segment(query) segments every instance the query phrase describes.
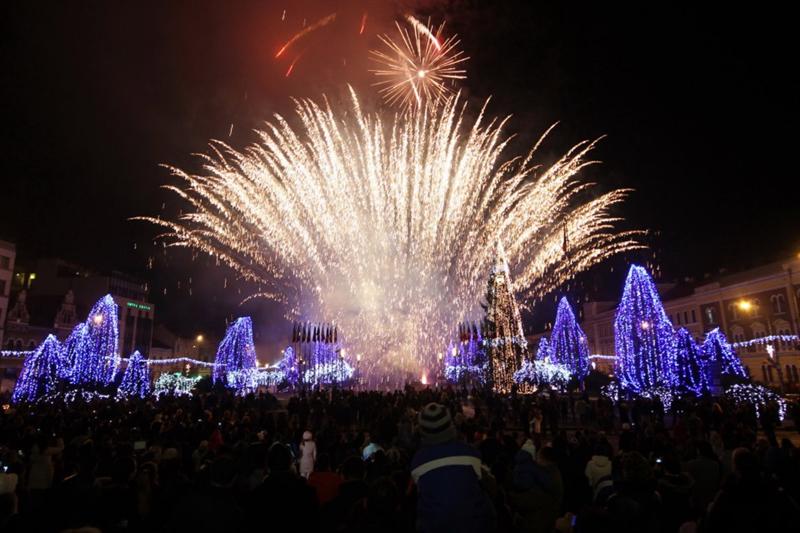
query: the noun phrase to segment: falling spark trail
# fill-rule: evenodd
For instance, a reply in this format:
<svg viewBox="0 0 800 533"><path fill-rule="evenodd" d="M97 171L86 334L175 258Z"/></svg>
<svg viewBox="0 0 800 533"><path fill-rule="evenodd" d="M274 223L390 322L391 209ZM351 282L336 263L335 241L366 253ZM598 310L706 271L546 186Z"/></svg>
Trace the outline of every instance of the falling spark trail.
<svg viewBox="0 0 800 533"><path fill-rule="evenodd" d="M287 77L288 78L291 74L293 70L295 65L298 61L300 58L302 54L300 54L293 60L286 72L285 77Z"/></svg>
<svg viewBox="0 0 800 533"><path fill-rule="evenodd" d="M359 32L359 36L363 34L365 30L367 19L367 14L366 12L362 15L360 28Z"/></svg>
<svg viewBox="0 0 800 533"><path fill-rule="evenodd" d="M441 51L442 46L438 39L431 31L428 26L427 26L411 15L407 15L406 19L418 32L423 34L427 36L431 41L437 51Z"/></svg>
<svg viewBox="0 0 800 533"><path fill-rule="evenodd" d="M323 27L332 22L336 19L336 13L332 13L300 31L296 34L285 44L281 48L274 58L278 58L295 42L311 32ZM305 19L303 24L305 27Z"/></svg>
<svg viewBox="0 0 800 533"><path fill-rule="evenodd" d="M547 169L533 164L536 147L523 158L504 155L508 141L502 130L506 120L489 120L482 111L473 122L466 116L464 103L457 97L397 114L364 111L354 91L350 104L337 107L327 101L297 100L295 121L277 116L258 133L258 142L242 152L215 141L198 176L172 168L185 186L167 186L190 205L177 220L140 217L166 229L164 241L210 254L262 289L248 297L268 298L289 304L289 313L335 321L353 351L364 356L360 366L372 386L393 386L436 366L436 354L445 344L455 324L477 313L498 241L505 246L516 294L523 301L536 302L579 273L612 255L639 247L640 232L616 230L618 219L611 211L626 198L627 191L617 190L587 198L588 185L577 178L581 169L594 162L587 158L595 143L579 143ZM570 253L567 259L562 244L565 224L570 234Z"/></svg>

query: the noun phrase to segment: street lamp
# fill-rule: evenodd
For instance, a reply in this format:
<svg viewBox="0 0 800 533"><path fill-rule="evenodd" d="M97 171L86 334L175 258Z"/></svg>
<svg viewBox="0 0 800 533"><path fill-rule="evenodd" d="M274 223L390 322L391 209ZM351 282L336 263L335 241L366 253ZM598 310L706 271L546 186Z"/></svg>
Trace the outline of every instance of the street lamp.
<svg viewBox="0 0 800 533"><path fill-rule="evenodd" d="M741 311L748 312L752 310L753 306L752 302L748 300L739 300L736 305Z"/></svg>

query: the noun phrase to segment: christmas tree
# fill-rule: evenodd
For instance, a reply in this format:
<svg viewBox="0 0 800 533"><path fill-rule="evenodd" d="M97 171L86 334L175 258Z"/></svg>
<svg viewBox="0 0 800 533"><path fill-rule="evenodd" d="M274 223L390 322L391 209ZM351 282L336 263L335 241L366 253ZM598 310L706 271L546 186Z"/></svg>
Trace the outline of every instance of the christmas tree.
<svg viewBox="0 0 800 533"><path fill-rule="evenodd" d="M573 311L565 297L559 301L554 327L550 337L551 362L565 366L573 376L581 382L589 372L589 361L588 344L586 336L576 321Z"/></svg>
<svg viewBox="0 0 800 533"><path fill-rule="evenodd" d="M674 329L665 313L654 283L644 268L632 264L627 277L621 301L618 307L615 319L615 349L616 353L615 372L623 389L635 393L652 394L657 390L673 387L675 378L673 344Z"/></svg>
<svg viewBox="0 0 800 533"><path fill-rule="evenodd" d="M89 374L88 369L84 368L86 361L85 350L87 345L86 340L88 336L88 326L84 321L75 326L64 344L64 351L66 371L70 382L76 385L80 383L84 375Z"/></svg>
<svg viewBox="0 0 800 533"><path fill-rule="evenodd" d="M542 337L539 342L535 358L536 361L549 361L551 356L550 345L546 337Z"/></svg>
<svg viewBox="0 0 800 533"><path fill-rule="evenodd" d="M675 338L675 358L676 386L681 393L690 393L700 396L709 388L706 377L706 361L704 356L691 334L684 328L680 328L677 332Z"/></svg>
<svg viewBox="0 0 800 533"><path fill-rule="evenodd" d="M86 386L104 386L113 381L119 364L118 342L119 338L118 329L118 306L110 295L106 295L96 302L89 314L85 323L86 331L72 331L76 338L68 340L69 357L73 359L72 382L77 385Z"/></svg>
<svg viewBox="0 0 800 533"><path fill-rule="evenodd" d="M497 257L489 277L485 304L484 308L486 313L483 330L484 336L484 346L489 363L489 379L495 392L509 392L514 384L514 374L520 367L526 351L527 342L523 333L521 318L513 292L509 268L502 245L498 242Z"/></svg>
<svg viewBox="0 0 800 533"><path fill-rule="evenodd" d="M135 351L128 360L128 364L117 392L117 396L123 398L129 398L133 397L144 398L150 393L150 376L149 367L146 359L141 355L139 351Z"/></svg>
<svg viewBox="0 0 800 533"><path fill-rule="evenodd" d="M240 317L228 327L224 337L217 350L214 369L212 378L215 383L220 380L224 385L228 383L226 372L256 369L256 354L253 340L252 323L250 317Z"/></svg>
<svg viewBox="0 0 800 533"><path fill-rule="evenodd" d="M465 324L460 327L460 343L450 343L444 358L445 366L445 378L449 381L455 383L481 385L486 384L487 362L482 345L483 341L480 330L477 326Z"/></svg>
<svg viewBox="0 0 800 533"><path fill-rule="evenodd" d="M709 381L713 381L714 373L742 378L746 378L747 374L739 358L723 333L718 327L707 334L701 350L705 356L708 365Z"/></svg>
<svg viewBox="0 0 800 533"><path fill-rule="evenodd" d="M21 402L33 402L46 395L56 392L60 383L60 378L64 373L65 362L63 358L63 348L52 333L37 348L33 353L26 357L12 396L12 401L16 403Z"/></svg>
<svg viewBox="0 0 800 533"><path fill-rule="evenodd" d="M284 350L282 359L278 362L278 368L284 379L289 385L294 386L298 385L300 377L299 368L299 361L298 361L293 348L290 346Z"/></svg>

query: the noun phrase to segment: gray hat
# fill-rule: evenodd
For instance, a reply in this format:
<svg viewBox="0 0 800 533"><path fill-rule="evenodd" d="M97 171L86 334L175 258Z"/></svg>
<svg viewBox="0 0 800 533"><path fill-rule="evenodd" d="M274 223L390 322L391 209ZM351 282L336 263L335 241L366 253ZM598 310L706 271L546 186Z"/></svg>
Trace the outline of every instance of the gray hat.
<svg viewBox="0 0 800 533"><path fill-rule="evenodd" d="M450 441L456 439L456 430L454 426L449 412L445 406L435 403L429 403L423 408L418 417L418 422L423 444L428 445L438 444Z"/></svg>

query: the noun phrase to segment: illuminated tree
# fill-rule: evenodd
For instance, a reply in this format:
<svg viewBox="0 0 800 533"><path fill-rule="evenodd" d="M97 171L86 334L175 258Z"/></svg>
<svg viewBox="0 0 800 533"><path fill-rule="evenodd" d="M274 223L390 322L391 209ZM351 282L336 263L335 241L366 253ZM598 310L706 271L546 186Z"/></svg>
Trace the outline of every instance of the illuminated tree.
<svg viewBox="0 0 800 533"><path fill-rule="evenodd" d="M732 346L729 344L725 335L718 327L707 334L702 347L703 354L705 355L710 372L718 371L723 375L735 376L741 378L746 378L747 375L739 357L736 354Z"/></svg>
<svg viewBox="0 0 800 533"><path fill-rule="evenodd" d="M526 350L527 342L523 333L521 318L513 292L507 260L502 245L498 243L497 256L489 277L486 298L484 328L484 346L489 363L489 376L492 387L497 392L509 392L514 384L514 374L520 367Z"/></svg>
<svg viewBox="0 0 800 533"><path fill-rule="evenodd" d="M117 396L129 398L133 397L143 398L150 394L150 376L149 367L146 359L141 355L139 351L135 351L128 360L128 364L119 387Z"/></svg>
<svg viewBox="0 0 800 533"><path fill-rule="evenodd" d="M706 374L706 361L705 357L692 336L685 328L680 328L675 335L675 362L676 382L677 390L684 393L688 392L700 396L708 389Z"/></svg>
<svg viewBox="0 0 800 533"><path fill-rule="evenodd" d="M549 360L551 355L550 350L550 345L546 337L542 337L539 342L535 358L536 362L541 361Z"/></svg>
<svg viewBox="0 0 800 533"><path fill-rule="evenodd" d="M240 317L227 328L225 335L217 350L213 375L214 384L218 381L228 385L226 373L232 371L238 371L256 368L256 357L252 329L252 322L250 317Z"/></svg>
<svg viewBox="0 0 800 533"><path fill-rule="evenodd" d="M46 395L56 392L59 386L64 370L65 362L63 358L63 348L52 333L39 345L35 351L26 357L19 377L16 382L12 398L12 402L33 402Z"/></svg>
<svg viewBox="0 0 800 533"><path fill-rule="evenodd" d="M550 349L551 359L553 363L565 366L576 379L583 381L589 371L589 357L588 344L586 336L576 321L573 311L565 296L559 303L554 326L550 338Z"/></svg>
<svg viewBox="0 0 800 533"><path fill-rule="evenodd" d="M75 329L67 342L70 358L74 365L72 369L72 383L81 386L105 386L113 381L119 364L118 343L119 339L118 328L118 306L110 295L106 295L95 303L84 324L86 330Z"/></svg>
<svg viewBox="0 0 800 533"><path fill-rule="evenodd" d="M618 307L615 319L615 349L616 353L615 372L623 389L635 393L652 394L657 390L674 387L675 381L673 342L674 330L664 310L654 283L645 269L632 264L627 277L621 301Z"/></svg>

